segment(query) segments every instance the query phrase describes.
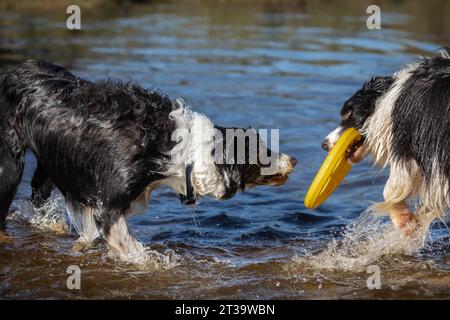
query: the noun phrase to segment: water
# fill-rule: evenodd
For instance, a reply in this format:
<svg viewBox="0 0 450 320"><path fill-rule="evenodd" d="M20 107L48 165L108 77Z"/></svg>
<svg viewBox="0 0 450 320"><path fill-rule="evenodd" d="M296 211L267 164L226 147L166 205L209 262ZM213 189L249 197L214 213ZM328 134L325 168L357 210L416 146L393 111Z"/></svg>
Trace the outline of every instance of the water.
<svg viewBox="0 0 450 320"><path fill-rule="evenodd" d="M62 198L56 192L46 211L46 218L33 218L28 200L35 161L31 154L27 155L27 167L7 226L14 240L0 246L0 298L252 298L450 298L450 245L448 229L441 223L435 223L421 250L409 250L385 220L362 214L372 201L380 201L387 173L372 167L368 161L356 166L336 193L317 211L307 210L303 204L305 193L325 154L320 147L321 140L338 123L340 106L369 76L388 74L448 43L450 33L446 27L449 5L445 0L429 5L417 0L401 4L383 2L383 30L370 32L365 26L365 8L351 1L342 1L326 5L313 1L285 2L257 1L252 5L229 0L217 5L204 0L192 5L179 1L142 4L118 4L95 1L83 10L82 31L65 31L65 6L22 6L6 0L0 13L0 68L28 58L45 59L65 65L76 74L92 79L111 77L135 80L144 86L157 88L173 97L184 97L195 110L204 113L220 125L280 129L281 150L301 160L287 185L277 188L259 187L224 202L205 199L194 209L183 207L169 189L160 189L152 195L147 214L130 218L129 225L139 240L145 244L150 262L137 266L107 260L104 243L97 243L88 252L76 253L71 250L75 235L60 226L65 214ZM71 291L66 288L68 265L79 265L82 270L82 289ZM380 266L382 279L382 290L367 290L367 265Z"/></svg>

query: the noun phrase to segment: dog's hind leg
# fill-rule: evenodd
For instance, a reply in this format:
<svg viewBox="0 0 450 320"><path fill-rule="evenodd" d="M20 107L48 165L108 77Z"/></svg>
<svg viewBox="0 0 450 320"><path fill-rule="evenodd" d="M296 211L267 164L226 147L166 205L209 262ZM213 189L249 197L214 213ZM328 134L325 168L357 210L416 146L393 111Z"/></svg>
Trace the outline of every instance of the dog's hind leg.
<svg viewBox="0 0 450 320"><path fill-rule="evenodd" d="M450 184L437 173L429 183L423 185L420 192L420 201L416 215L419 221L420 227L425 233L433 222L434 220L439 220L448 227L446 221L446 213L449 214L450 204Z"/></svg>
<svg viewBox="0 0 450 320"><path fill-rule="evenodd" d="M0 232L5 231L6 225L6 219L8 211L16 193L22 176L24 165L24 151L19 147L20 145L14 135L15 134L0 132Z"/></svg>
<svg viewBox="0 0 450 320"><path fill-rule="evenodd" d="M43 207L49 198L51 194L53 186L53 182L46 172L42 165L38 162L37 168L34 174L31 182L32 192L31 201L35 208L39 209L39 208Z"/></svg>
<svg viewBox="0 0 450 320"><path fill-rule="evenodd" d="M89 246L93 241L99 237L99 233L95 217L96 213L96 209L90 206L86 206L82 204L77 201L73 200L70 194L66 194L66 207L68 214L71 223L74 227L80 238L75 242L73 249L79 251Z"/></svg>

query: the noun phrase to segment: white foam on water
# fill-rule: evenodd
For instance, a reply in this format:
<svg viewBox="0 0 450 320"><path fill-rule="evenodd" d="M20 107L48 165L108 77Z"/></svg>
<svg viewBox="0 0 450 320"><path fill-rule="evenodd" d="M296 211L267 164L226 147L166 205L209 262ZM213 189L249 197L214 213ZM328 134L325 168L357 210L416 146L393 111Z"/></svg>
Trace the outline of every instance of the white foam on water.
<svg viewBox="0 0 450 320"><path fill-rule="evenodd" d="M426 238L426 234L418 234L411 238L406 236L400 231L396 230L391 223L367 210L353 223L347 226L343 234L342 238L332 240L323 251L315 254L307 251L305 255L293 257L294 263L305 264L315 269L350 271L362 271L368 266L382 259L386 259L392 256L405 254L409 255L417 253L424 245Z"/></svg>

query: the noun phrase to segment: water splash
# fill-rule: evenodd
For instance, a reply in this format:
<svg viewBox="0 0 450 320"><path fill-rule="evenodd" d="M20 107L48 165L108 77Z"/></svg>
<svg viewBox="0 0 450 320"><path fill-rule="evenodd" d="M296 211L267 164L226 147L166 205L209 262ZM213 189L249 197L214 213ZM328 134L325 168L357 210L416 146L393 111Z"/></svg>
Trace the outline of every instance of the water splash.
<svg viewBox="0 0 450 320"><path fill-rule="evenodd" d="M326 249L316 254L307 251L305 255L293 257L295 263L307 264L315 269L319 269L349 271L363 271L365 267L387 257L404 254L409 255L417 253L423 246L426 238L426 234L418 234L411 238L407 237L397 230L383 217L378 216L367 210L353 223L347 226L340 239L334 239L327 245Z"/></svg>
<svg viewBox="0 0 450 320"><path fill-rule="evenodd" d="M74 231L66 213L65 202L63 196L59 194L53 194L48 202L42 207L37 210L29 200L22 200L17 202L17 209L11 212L8 217L8 220L17 221L24 221L37 228L44 231L50 231L62 234L69 234ZM127 257L125 262L114 259L109 256L107 252L102 253L102 260L111 262L112 261L123 263L122 265L126 270L131 265L138 270L145 271L160 271L169 270L184 264L190 264L198 261L189 254L179 254L172 250L164 246L156 250L152 247L141 245L142 250L138 250L134 255ZM195 208L191 212L194 226L200 231L201 227L200 222L195 213ZM89 246L88 248L95 250L104 250L98 248Z"/></svg>
<svg viewBox="0 0 450 320"><path fill-rule="evenodd" d="M18 205L18 209L11 213L7 218L11 220L19 220L28 222L33 226L43 230L49 230L61 234L70 234L70 227L67 221L64 202L60 195L55 195L50 198L45 205L38 209L34 207L30 201L26 200L21 201Z"/></svg>
<svg viewBox="0 0 450 320"><path fill-rule="evenodd" d="M196 212L196 206L192 206L190 209L190 212L193 225L199 235L202 235L203 233L201 223Z"/></svg>
<svg viewBox="0 0 450 320"><path fill-rule="evenodd" d="M162 252L157 251L151 248L142 246L143 250L137 253L132 256L128 257L126 261L117 260L113 259L115 262L120 264L122 269L128 270L131 264L132 269L136 269L140 271L150 272L157 271L163 271L172 269L178 266L183 263L183 256L176 253L171 249L167 249ZM106 253L103 258L111 262L111 258Z"/></svg>

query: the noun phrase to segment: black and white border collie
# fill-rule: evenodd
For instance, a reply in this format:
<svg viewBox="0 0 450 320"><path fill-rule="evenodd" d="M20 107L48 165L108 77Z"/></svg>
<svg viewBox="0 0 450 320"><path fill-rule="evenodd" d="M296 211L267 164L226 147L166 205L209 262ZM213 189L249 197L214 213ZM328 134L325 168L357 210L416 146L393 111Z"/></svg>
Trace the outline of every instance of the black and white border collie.
<svg viewBox="0 0 450 320"><path fill-rule="evenodd" d="M111 256L124 260L131 260L143 251L142 245L130 234L126 221L127 216L146 209L151 192L159 186L166 185L172 187L185 203L194 203L197 196L210 196L217 199L228 199L247 188L258 185L280 185L286 182L296 163L294 158L272 151L259 138L257 152L245 139L244 150L245 154L244 161L234 161L240 155L236 153L232 161L215 162L217 148L212 132L225 132L226 128L217 127L205 116L190 110L182 99L174 100L157 92L144 89L135 84L116 81L91 82L75 76L63 68L46 62L27 61L0 74L0 232L5 230L5 220L21 179L24 166L24 154L27 149L31 150L37 158L38 165L32 180L32 202L37 207L42 206L50 195L54 184L65 197L68 214L72 223L80 237L77 244L88 244L99 237L106 241ZM268 154L277 161L276 168L269 174L261 172L269 165L259 160L260 154ZM181 138L173 133L178 131L185 132L187 136ZM256 152L256 162L247 161ZM221 156L228 159L229 153L221 152Z"/></svg>
<svg viewBox="0 0 450 320"><path fill-rule="evenodd" d="M450 49L442 49L442 57L424 58L420 62L410 65L391 76L372 78L344 104L341 113L342 118L340 126L327 136L323 144L324 150L331 150L343 132L352 127L359 129L365 140L351 151L350 161L359 162L369 153L377 165L390 168L390 175L384 189L384 202L374 205L376 212L389 214L394 225L409 235L418 231L424 234L433 220L437 218L443 220L450 207ZM415 200L415 214L410 209L408 200Z"/></svg>

